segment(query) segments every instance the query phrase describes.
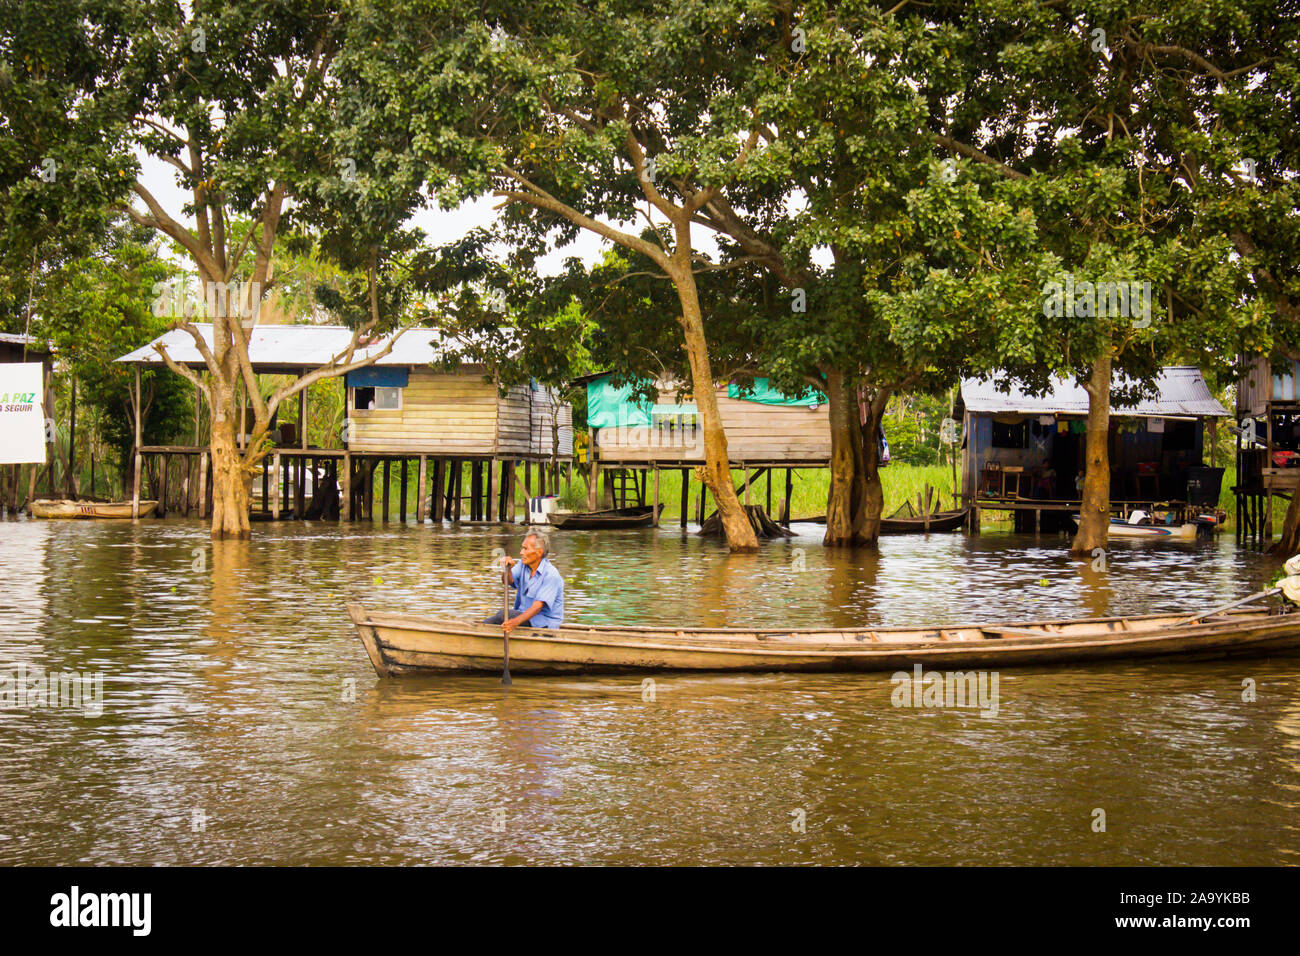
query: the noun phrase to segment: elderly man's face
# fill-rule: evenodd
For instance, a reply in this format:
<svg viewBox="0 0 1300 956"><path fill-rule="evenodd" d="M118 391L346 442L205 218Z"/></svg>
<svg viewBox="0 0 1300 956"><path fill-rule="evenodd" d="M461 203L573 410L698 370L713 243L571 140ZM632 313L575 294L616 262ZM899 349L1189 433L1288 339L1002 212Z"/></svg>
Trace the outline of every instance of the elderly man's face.
<svg viewBox="0 0 1300 956"><path fill-rule="evenodd" d="M543 549L539 541L536 538L530 537L524 540L521 546L521 551L520 555L523 562L531 566L537 562L543 556Z"/></svg>

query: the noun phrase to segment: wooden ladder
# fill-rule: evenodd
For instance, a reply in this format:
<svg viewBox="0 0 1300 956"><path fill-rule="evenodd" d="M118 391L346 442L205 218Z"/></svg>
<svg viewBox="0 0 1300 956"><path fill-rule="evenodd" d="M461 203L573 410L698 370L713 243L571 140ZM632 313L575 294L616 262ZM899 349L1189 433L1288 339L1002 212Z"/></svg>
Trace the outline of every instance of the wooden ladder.
<svg viewBox="0 0 1300 956"><path fill-rule="evenodd" d="M611 485L614 507L622 508L640 504L643 493L636 471L629 469L618 469L611 474ZM632 490L629 495L629 484Z"/></svg>

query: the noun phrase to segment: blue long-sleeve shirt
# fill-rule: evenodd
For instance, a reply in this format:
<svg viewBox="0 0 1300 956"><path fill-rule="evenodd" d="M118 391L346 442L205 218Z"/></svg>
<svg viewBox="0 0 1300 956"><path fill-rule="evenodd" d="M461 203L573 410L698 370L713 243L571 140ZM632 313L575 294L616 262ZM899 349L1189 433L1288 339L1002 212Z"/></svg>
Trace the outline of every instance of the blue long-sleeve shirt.
<svg viewBox="0 0 1300 956"><path fill-rule="evenodd" d="M560 574L546 557L539 562L536 572L531 571L522 561L517 561L511 568L511 585L516 591L511 617L517 616L530 608L535 601L542 601L544 606L529 622L533 627L554 628L561 626L563 618L563 597L564 583Z"/></svg>

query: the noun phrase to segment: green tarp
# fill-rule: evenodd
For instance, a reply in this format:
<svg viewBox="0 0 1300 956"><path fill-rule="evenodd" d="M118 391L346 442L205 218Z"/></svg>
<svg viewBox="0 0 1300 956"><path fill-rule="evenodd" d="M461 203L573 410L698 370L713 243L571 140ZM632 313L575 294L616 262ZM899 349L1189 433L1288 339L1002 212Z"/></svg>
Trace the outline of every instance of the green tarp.
<svg viewBox="0 0 1300 956"><path fill-rule="evenodd" d="M634 388L632 384L616 388L611 385L609 377L605 376L587 383L587 419L589 428L595 429L624 426L647 426L651 424L651 403L637 404L630 401L629 396Z"/></svg>
<svg viewBox="0 0 1300 956"><path fill-rule="evenodd" d="M824 395L810 387L805 393L804 397L790 398L771 387L767 378L755 378L752 393L742 394L740 386L733 383L728 386L728 398L773 405L796 406L810 407L825 404L827 400Z"/></svg>
<svg viewBox="0 0 1300 956"><path fill-rule="evenodd" d="M587 421L590 428L632 427L653 425L652 416L697 415L698 411L695 405L665 405L633 402L629 398L635 386L631 384L620 387L612 387L609 375L587 382ZM791 399L771 387L767 378L755 379L753 394L741 396L738 385L729 385L727 394L730 398L766 404L811 407L825 404L826 399L823 394L810 388L804 397Z"/></svg>

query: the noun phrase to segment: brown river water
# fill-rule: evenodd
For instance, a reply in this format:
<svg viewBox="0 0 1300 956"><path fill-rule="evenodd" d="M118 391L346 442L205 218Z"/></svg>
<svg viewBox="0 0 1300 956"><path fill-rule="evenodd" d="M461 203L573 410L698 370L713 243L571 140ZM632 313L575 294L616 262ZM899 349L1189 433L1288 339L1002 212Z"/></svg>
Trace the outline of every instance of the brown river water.
<svg viewBox="0 0 1300 956"><path fill-rule="evenodd" d="M496 528L285 523L255 525L252 542L213 543L197 520L126 522L0 521L0 670L103 675L99 708L12 706L0 710L0 864L416 864L420 863L809 864L1300 864L1300 655L1224 662L1130 663L1001 671L996 715L976 709L895 707L891 675L657 675L651 688L638 677L518 678L508 691L493 676L377 680L343 608L348 599L406 611L483 615L501 600L490 566L494 547L517 547L519 534ZM1278 563L1227 538L1182 545L1113 543L1104 572L1068 558L1064 536L942 535L885 538L878 554L823 551L818 526L796 524L799 536L742 557L674 528L554 535L554 561L565 577L569 620L594 623L797 626L995 621L1207 608L1259 589Z"/></svg>

